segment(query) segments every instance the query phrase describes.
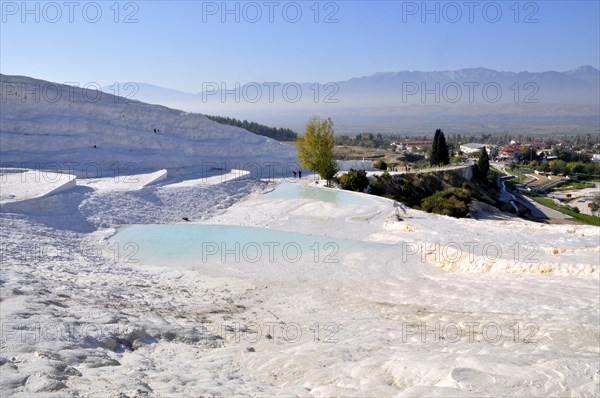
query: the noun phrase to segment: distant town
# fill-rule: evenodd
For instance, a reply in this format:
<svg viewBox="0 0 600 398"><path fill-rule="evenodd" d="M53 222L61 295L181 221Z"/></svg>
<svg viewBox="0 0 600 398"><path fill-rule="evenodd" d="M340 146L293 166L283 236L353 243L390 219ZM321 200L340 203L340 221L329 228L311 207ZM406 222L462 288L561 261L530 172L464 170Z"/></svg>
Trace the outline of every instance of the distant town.
<svg viewBox="0 0 600 398"><path fill-rule="evenodd" d="M578 173L589 174L597 174L600 161L600 136L595 134L558 138L541 138L537 136L525 136L497 135L463 136L459 134L448 134L446 139L450 153L451 163L461 163L477 157L481 149L485 148L492 160L531 166L538 171L557 175ZM355 159L378 159L385 155L388 165L392 168L410 163L418 167L421 160L423 166L429 165L427 161L434 140L430 137L419 136L391 138L381 134L361 133L352 138L348 136L338 136L335 143L342 158L352 159L342 148L358 147L367 149L356 154Z"/></svg>
<svg viewBox="0 0 600 398"><path fill-rule="evenodd" d="M474 135L448 134L446 139L450 165L476 164L483 148L487 152L493 169L497 171L498 186L507 191L506 201L512 203L517 214L529 216L533 213L543 217L542 213L555 218L559 212L596 225L600 202L600 136L593 134L560 137L555 135L546 138L538 135L494 135L488 134ZM352 137L342 135L335 137L335 154L343 171L351 168L371 171L379 169L394 173L399 173L430 168L433 139L429 136L387 136L382 134L362 133ZM558 211L552 213L548 208ZM591 216L595 219L585 218Z"/></svg>

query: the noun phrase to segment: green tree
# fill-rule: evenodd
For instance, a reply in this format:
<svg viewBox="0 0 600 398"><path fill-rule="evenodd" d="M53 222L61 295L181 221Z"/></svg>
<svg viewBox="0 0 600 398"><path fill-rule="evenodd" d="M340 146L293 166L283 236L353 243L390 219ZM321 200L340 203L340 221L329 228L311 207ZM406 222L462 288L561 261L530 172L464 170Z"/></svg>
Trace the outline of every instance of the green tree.
<svg viewBox="0 0 600 398"><path fill-rule="evenodd" d="M585 170L585 164L582 162L571 162L566 164L566 168L568 173L570 174L579 173L583 173Z"/></svg>
<svg viewBox="0 0 600 398"><path fill-rule="evenodd" d="M549 165L547 161L541 163L537 166L537 170L541 171L546 173L550 171L550 169Z"/></svg>
<svg viewBox="0 0 600 398"><path fill-rule="evenodd" d="M549 166L550 170L554 175L563 174L567 172L566 166L566 162L562 160L553 160L549 162Z"/></svg>
<svg viewBox="0 0 600 398"><path fill-rule="evenodd" d="M535 148L529 147L524 147L520 149L519 153L520 155L523 160L528 162L539 159L536 151Z"/></svg>
<svg viewBox="0 0 600 398"><path fill-rule="evenodd" d="M307 123L304 137L297 140L298 159L303 168L307 168L319 174L321 178L327 181L327 185L331 186L331 181L337 172L338 168L333 155L334 140L333 123L330 118L323 120L315 116Z"/></svg>
<svg viewBox="0 0 600 398"><path fill-rule="evenodd" d="M388 165L387 164L383 159L378 159L373 163L373 167L380 170L387 170Z"/></svg>
<svg viewBox="0 0 600 398"><path fill-rule="evenodd" d="M460 188L450 188L446 190L438 192L422 200L421 205L421 210L431 213L446 215L459 218L466 217L469 213L469 205L471 201L471 196L468 190Z"/></svg>
<svg viewBox="0 0 600 398"><path fill-rule="evenodd" d="M458 164L462 163L463 159L463 156L461 155L455 155L457 156L453 156L450 160L450 164Z"/></svg>
<svg viewBox="0 0 600 398"><path fill-rule="evenodd" d="M450 162L448 147L446 142L445 137L441 129L437 129L435 133L431 153L430 161L431 165L446 165Z"/></svg>
<svg viewBox="0 0 600 398"><path fill-rule="evenodd" d="M206 115L204 115L208 118L221 124L235 126L243 128L255 134L264 136L282 141L293 141L297 139L297 134L289 129L269 127L253 122L249 122L246 120L241 121L234 118Z"/></svg>
<svg viewBox="0 0 600 398"><path fill-rule="evenodd" d="M490 167L489 158L487 151L485 147L483 147L480 152L480 154L477 163L477 168L481 176L485 178L487 176Z"/></svg>
<svg viewBox="0 0 600 398"><path fill-rule="evenodd" d="M367 177L366 171L362 170L358 170L350 169L350 171L342 175L339 179L340 186L344 189L349 190L355 191L362 192L366 189L369 184L369 181Z"/></svg>

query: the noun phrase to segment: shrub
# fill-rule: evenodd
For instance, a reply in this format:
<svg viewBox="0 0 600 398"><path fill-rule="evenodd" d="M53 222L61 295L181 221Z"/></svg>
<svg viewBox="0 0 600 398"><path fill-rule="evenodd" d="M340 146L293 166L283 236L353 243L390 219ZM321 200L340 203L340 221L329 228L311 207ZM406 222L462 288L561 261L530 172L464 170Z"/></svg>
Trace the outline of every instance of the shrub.
<svg viewBox="0 0 600 398"><path fill-rule="evenodd" d="M357 170L351 169L350 171L342 175L339 179L340 186L344 189L354 191L363 192L369 184L369 181L366 174L365 170Z"/></svg>
<svg viewBox="0 0 600 398"><path fill-rule="evenodd" d="M421 209L430 213L446 215L459 218L468 216L469 210L469 204L471 201L471 194L467 189L459 188L451 188L444 191L438 192L433 195L426 198L421 202Z"/></svg>
<svg viewBox="0 0 600 398"><path fill-rule="evenodd" d="M376 160L373 164L373 167L380 170L387 170L388 166L386 162L382 159L378 159L380 160Z"/></svg>
<svg viewBox="0 0 600 398"><path fill-rule="evenodd" d="M462 163L463 159L463 156L461 155L456 155L450 159L450 164L458 164Z"/></svg>

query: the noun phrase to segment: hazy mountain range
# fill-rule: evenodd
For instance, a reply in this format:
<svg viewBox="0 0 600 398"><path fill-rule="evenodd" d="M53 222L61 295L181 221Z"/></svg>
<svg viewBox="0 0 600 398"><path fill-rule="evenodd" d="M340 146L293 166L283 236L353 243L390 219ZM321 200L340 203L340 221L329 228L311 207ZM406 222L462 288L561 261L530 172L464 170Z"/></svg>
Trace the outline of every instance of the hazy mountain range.
<svg viewBox="0 0 600 398"><path fill-rule="evenodd" d="M410 71L380 73L331 83L253 82L242 84L225 84L221 82L202 82L203 92L189 93L145 83L133 83L102 88L105 91L145 102L159 104L187 111L235 117L302 131L306 121L313 114L333 117L338 132L382 131L407 133L414 132L430 132L439 126L453 131L476 132L522 131L527 132L562 131L600 131L600 71L590 66L583 66L566 72L504 72L481 68L462 69L453 71L428 72Z"/></svg>

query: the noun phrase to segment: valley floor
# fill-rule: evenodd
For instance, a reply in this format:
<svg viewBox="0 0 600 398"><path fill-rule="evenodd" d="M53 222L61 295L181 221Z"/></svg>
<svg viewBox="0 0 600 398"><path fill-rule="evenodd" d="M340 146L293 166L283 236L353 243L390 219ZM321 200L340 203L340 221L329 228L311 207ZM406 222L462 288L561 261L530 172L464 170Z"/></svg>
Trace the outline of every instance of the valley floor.
<svg viewBox="0 0 600 398"><path fill-rule="evenodd" d="M359 199L340 203L300 197L281 198L267 193L275 184L250 179L213 184L181 184L169 187L165 181L130 191L95 187L92 183L40 199L4 204L0 213L1 267L0 281L1 309L0 396L13 396L283 396L600 396L599 268L600 232L597 227L538 224L517 219L481 220L455 219L408 209L397 210L389 200L349 193ZM197 261L178 265L165 260L137 261L135 249L105 240L121 224L183 224L183 216L193 223L274 229L332 241L292 259L278 250L272 262L264 250L260 261ZM281 183L315 185L309 178ZM366 246L364 250L345 246L349 240Z"/></svg>

